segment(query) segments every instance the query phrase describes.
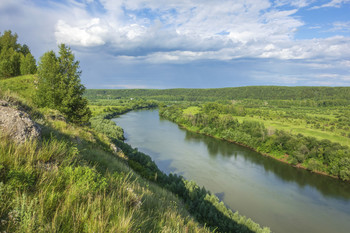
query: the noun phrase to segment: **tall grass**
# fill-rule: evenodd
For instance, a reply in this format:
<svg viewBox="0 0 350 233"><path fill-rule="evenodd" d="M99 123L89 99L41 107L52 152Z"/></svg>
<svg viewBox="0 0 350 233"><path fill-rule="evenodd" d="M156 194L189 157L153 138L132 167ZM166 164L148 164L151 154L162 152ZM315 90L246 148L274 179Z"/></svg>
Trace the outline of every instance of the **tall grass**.
<svg viewBox="0 0 350 233"><path fill-rule="evenodd" d="M66 127L59 130L48 127L43 137L41 141L28 141L23 144L16 144L5 135L0 135L0 231L13 232L208 232L208 230L200 226L190 216L179 199L171 193L143 179L136 174L117 156L104 148L103 141L95 140L97 134L90 130L82 128L77 129L73 132L74 126L57 124L57 128ZM80 136L81 145L77 144L73 139ZM85 148L96 148L90 150Z"/></svg>

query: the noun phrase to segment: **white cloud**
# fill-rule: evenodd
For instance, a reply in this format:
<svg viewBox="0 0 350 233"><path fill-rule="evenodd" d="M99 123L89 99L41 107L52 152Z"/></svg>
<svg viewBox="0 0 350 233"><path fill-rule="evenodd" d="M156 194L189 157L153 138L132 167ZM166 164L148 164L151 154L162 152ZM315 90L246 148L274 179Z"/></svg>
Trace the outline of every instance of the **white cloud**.
<svg viewBox="0 0 350 233"><path fill-rule="evenodd" d="M330 2L323 4L319 6L315 6L310 9L316 9L328 7L334 7L338 8L342 6L342 5L350 2L350 0L331 0Z"/></svg>
<svg viewBox="0 0 350 233"><path fill-rule="evenodd" d="M342 22L338 21L333 23L333 28L330 30L333 31L349 32L350 32L350 21L347 21L343 22L345 21Z"/></svg>
<svg viewBox="0 0 350 233"><path fill-rule="evenodd" d="M25 1L13 2L1 2L0 9L17 9L24 15L32 15L33 21L38 24L36 35L44 37L48 40L47 34L54 35L57 43L65 43L72 46L77 50L86 51L90 49L118 57L122 60L134 61L145 61L153 63L184 63L202 59L227 60L247 57L289 59L315 59L322 58L326 60L333 59L350 60L350 37L334 37L321 39L297 40L293 37L298 29L305 24L300 17L295 16L299 8L307 6L315 2L311 0L280 0L273 3L267 0L256 1L252 0L240 0L234 1L220 0L216 1L174 0L166 3L156 0L134 0L130 1L122 0L99 0L104 9L86 10L95 2L91 0L79 1L67 0L64 5L54 1L48 1L45 10L41 10L40 6ZM335 22L332 30L339 31L349 31L349 22ZM332 1L324 5L335 6L349 1ZM275 7L285 5L293 6L288 10L282 10ZM54 28L47 29L51 24L55 24ZM21 21L23 29L27 24ZM43 29L49 32L38 33ZM0 20L5 20L0 14Z"/></svg>
<svg viewBox="0 0 350 233"><path fill-rule="evenodd" d="M103 39L103 35L106 34L107 30L106 28L100 25L100 21L98 18L94 18L87 22L83 23L84 26L80 27L75 27L68 25L64 20L59 20L56 26L56 30L55 35L58 43L64 43L72 45L85 46L93 46L102 45L106 43Z"/></svg>
<svg viewBox="0 0 350 233"><path fill-rule="evenodd" d="M314 0L278 0L276 1L275 2L275 6L279 7L281 6L288 5L300 8L308 6L312 3L316 1Z"/></svg>
<svg viewBox="0 0 350 233"><path fill-rule="evenodd" d="M70 23L64 19L57 22L55 34L58 42L63 42L77 46L95 46L109 44L108 51L117 55L129 55L139 51L138 56L142 55L157 54L167 52L172 53L178 51L183 52L188 58L188 50L197 54L193 57L202 58L206 54L211 55L220 51L233 50L242 56L246 55L259 54L260 49L269 44L292 40L294 33L304 23L293 16L298 10L280 11L271 8L271 3L267 0L258 1L248 0L241 0L233 2L225 0L215 1L203 1L199 3L195 1L178 0L167 3L156 1L145 1L141 0L127 1L102 0L106 13L98 16L99 21L95 22L96 15L75 14L80 17ZM177 60L173 55L169 54L166 60ZM81 6L77 12L81 11Z"/></svg>
<svg viewBox="0 0 350 233"><path fill-rule="evenodd" d="M283 0L275 2L274 6L267 0L258 1L248 0L240 0L233 2L225 0L199 2L192 0L177 0L166 3L154 0L115 1L109 0L100 1L106 12L97 16L89 14L75 13L81 19L70 22L61 20L57 22L55 34L57 41L80 47L108 45L100 48L107 53L112 54L124 60L144 61L152 63L184 63L202 59L225 60L247 57L289 59L306 59L322 57L331 58L341 57L350 58L349 38L339 37L308 40L295 40L294 36L299 27L304 25L300 18L293 16L298 12L298 8L310 5L313 1L303 0L295 1ZM290 10L278 10L275 6L288 5L297 7ZM344 28L348 25L338 23L333 26ZM81 11L81 6L77 12Z"/></svg>
<svg viewBox="0 0 350 233"><path fill-rule="evenodd" d="M201 0L174 0L170 1L148 0L100 0L98 5L94 0L77 1L73 0L57 1L45 1L45 7L34 1L19 0L15 1L0 1L0 27L5 29L9 28L18 33L35 53L37 58L44 52L55 47L57 43L65 43L71 46L80 59L90 56L99 57L101 66L112 59L115 63L109 63L111 67L117 62L122 68L124 64L175 65L211 60L228 63L233 60L247 59L292 61L298 64L298 69L308 69L313 75L322 70L326 75L340 73L334 78L349 84L350 50L350 38L345 36L335 36L327 38L307 39L296 39L295 35L301 27L312 28L303 20L299 10L317 3L313 0L280 0L276 1L266 0L238 0L234 1L224 0ZM284 75L282 70L278 70L273 77L276 83L292 85L304 82L302 78L311 79L311 75L297 74ZM349 21L328 22L332 27L328 33L332 34L350 31ZM318 7L336 7L348 1L331 1ZM87 64L84 68L84 74L91 70ZM92 59L89 64L97 64L96 59ZM321 25L315 24L315 29L321 29ZM126 81L119 85L130 85Z"/></svg>

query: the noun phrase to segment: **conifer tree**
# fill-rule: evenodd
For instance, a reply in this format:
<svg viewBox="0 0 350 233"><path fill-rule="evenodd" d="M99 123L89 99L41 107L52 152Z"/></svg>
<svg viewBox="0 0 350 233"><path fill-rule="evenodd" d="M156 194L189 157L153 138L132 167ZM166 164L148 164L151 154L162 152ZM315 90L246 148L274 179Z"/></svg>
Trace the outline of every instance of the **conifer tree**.
<svg viewBox="0 0 350 233"><path fill-rule="evenodd" d="M2 36L0 33L0 77L4 77L6 78L20 75L21 74L34 74L36 71L36 63L34 58L30 52L29 47L25 44L22 46L17 42L18 36L16 33L12 34L11 30L6 30Z"/></svg>
<svg viewBox="0 0 350 233"><path fill-rule="evenodd" d="M87 100L83 96L85 88L80 81L80 77L81 73L78 61L75 61L75 57L70 48L63 44L59 45L59 46L59 57L57 57L53 51L48 52L43 55L39 64L38 75L38 82L37 103L41 106L46 106L57 109L63 113L68 119L74 123L81 124L87 124L91 115L91 111L87 106Z"/></svg>
<svg viewBox="0 0 350 233"><path fill-rule="evenodd" d="M57 92L58 90L60 80L59 79L59 64L58 59L53 51L47 51L40 59L38 69L38 81L36 94L35 99L36 104L41 107L48 107L52 108L57 109L61 101L60 97Z"/></svg>
<svg viewBox="0 0 350 233"><path fill-rule="evenodd" d="M17 52L12 48L3 47L0 53L0 76L6 78L14 76L20 75L20 54Z"/></svg>
<svg viewBox="0 0 350 233"><path fill-rule="evenodd" d="M35 59L31 53L27 53L26 55L22 54L21 56L20 69L22 75L31 74L35 74L37 70L36 63Z"/></svg>

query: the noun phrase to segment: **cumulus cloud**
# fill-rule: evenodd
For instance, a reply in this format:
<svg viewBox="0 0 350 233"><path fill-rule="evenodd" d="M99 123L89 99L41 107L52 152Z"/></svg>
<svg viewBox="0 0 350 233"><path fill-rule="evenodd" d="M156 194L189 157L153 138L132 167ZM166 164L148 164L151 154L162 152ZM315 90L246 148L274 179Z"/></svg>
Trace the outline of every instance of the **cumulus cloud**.
<svg viewBox="0 0 350 233"><path fill-rule="evenodd" d="M328 31L322 30L323 24L310 25L303 21L302 12L312 8L337 7L350 2L350 0L330 0L323 4L315 0L237 0L233 1L227 0L174 0L170 1L148 0L60 0L36 1L18 0L16 1L0 1L0 25L5 28L10 28L17 32L24 32L31 48L40 51L36 53L38 57L44 52L55 47L55 43L65 43L71 46L80 59L91 65L84 66L84 73L93 72L93 64L104 65L125 69L125 64L174 65L183 65L211 61L227 63L247 59L255 59L259 61L272 59L275 64L277 60L292 61L299 64L293 69L308 69L312 74L320 70L327 74L340 72L337 79L348 82L350 62L350 38L345 34L350 31L349 21L327 22ZM304 74L277 75L281 70L276 70L274 75L268 72L264 74L248 74L257 77L266 77L271 75L278 84L285 83L289 85L303 83L308 76ZM299 29L310 29L314 27L312 32L321 31L330 36L311 39L296 39ZM270 68L276 66L261 62ZM125 88L132 87L125 81ZM88 55L95 58L91 60L87 59ZM130 68L130 72L134 75L134 69ZM101 61L97 63L97 55ZM103 75L109 75L104 70Z"/></svg>
<svg viewBox="0 0 350 233"><path fill-rule="evenodd" d="M100 21L98 18L94 18L87 22L83 23L81 27L75 27L68 25L64 20L59 20L56 26L56 30L55 35L58 43L66 43L71 45L84 46L94 46L106 44L102 36L107 32L107 29L100 25Z"/></svg>
<svg viewBox="0 0 350 233"><path fill-rule="evenodd" d="M210 59L227 60L246 57L290 59L303 59L321 56L333 57L338 56L348 56L349 46L349 39L341 37L298 41L294 38L295 33L304 23L299 17L295 16L299 8L308 6L314 2L313 0L300 0L296 1L280 0L273 2L266 0L257 1L249 0L238 0L233 2L225 0L212 1L176 0L166 3L155 0L138 0L128 1L100 0L103 12L98 11L75 14L81 18L70 22L62 19L57 22L55 35L58 42L66 43L78 47L98 47L103 51L125 60L141 60L154 63L173 62L188 62L200 59ZM86 1L79 5L77 12L84 10L93 1ZM332 1L327 5L334 6L346 1ZM288 11L276 8L285 5L292 6ZM348 26L337 23L335 27Z"/></svg>

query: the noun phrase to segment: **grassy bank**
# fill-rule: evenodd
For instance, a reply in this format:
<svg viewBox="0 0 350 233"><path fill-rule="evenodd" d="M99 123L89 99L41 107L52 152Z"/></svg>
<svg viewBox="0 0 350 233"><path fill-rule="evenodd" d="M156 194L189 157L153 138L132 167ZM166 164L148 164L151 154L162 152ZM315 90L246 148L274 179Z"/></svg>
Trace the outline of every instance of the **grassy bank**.
<svg viewBox="0 0 350 233"><path fill-rule="evenodd" d="M41 141L30 141L18 146L5 135L1 135L0 142L0 213L1 221L0 230L8 232L172 232L176 231L203 232L210 231L196 222L186 209L182 201L170 192L149 181L142 178L129 167L122 154L113 153L110 147L110 140L104 135L88 127L78 127L63 121L48 118L44 115L35 119L42 126L43 132ZM41 110L32 108L32 112ZM2 96L5 100L9 96Z"/></svg>
<svg viewBox="0 0 350 233"><path fill-rule="evenodd" d="M267 128L264 121L251 120L254 119L246 113L250 110L245 110L242 106L222 105L215 103L209 103L196 106L188 106L188 104L178 104L166 107L160 108L160 115L175 122L188 130L236 143L250 148L258 152L294 166L306 169L318 173L346 180L350 180L350 150L348 146L326 139L321 139L300 133L296 134L292 132L279 129L272 129L269 125Z"/></svg>
<svg viewBox="0 0 350 233"><path fill-rule="evenodd" d="M4 134L0 135L0 230L8 232L209 232L213 231L224 232L270 232L269 228L262 228L250 219L228 210L216 197L194 183L175 175L168 176L160 171L150 157L123 143L123 130L107 119L138 108L155 107L153 102L126 102L118 106L112 105L106 107L99 105L94 109L95 117L91 119L92 127L75 125L66 121L58 111L46 108L38 108L32 104L31 95L34 91L35 76L24 76L0 81L0 98L8 101L16 108L21 105L42 128L42 138L38 141L28 141L21 145L17 145Z"/></svg>

